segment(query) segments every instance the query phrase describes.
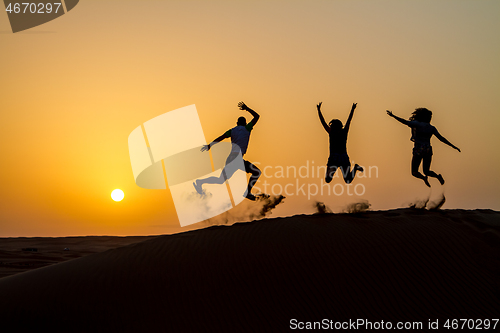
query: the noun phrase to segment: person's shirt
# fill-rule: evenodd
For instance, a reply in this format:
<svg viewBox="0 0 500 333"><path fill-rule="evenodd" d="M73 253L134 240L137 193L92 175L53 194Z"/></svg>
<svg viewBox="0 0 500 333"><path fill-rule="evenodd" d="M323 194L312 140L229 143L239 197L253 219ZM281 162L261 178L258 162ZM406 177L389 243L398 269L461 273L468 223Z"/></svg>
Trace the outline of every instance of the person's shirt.
<svg viewBox="0 0 500 333"><path fill-rule="evenodd" d="M233 145L231 153L238 152L238 146L241 152L243 156L246 152L248 147L249 142L250 134L253 128L253 123L251 122L245 125L239 125L229 130L224 134L231 137L231 142L237 146Z"/></svg>
<svg viewBox="0 0 500 333"><path fill-rule="evenodd" d="M342 153L347 153L346 144L347 146L347 131L343 128L339 131L330 131L329 134L330 154L335 153L344 154Z"/></svg>
<svg viewBox="0 0 500 333"><path fill-rule="evenodd" d="M407 125L412 129L412 135L411 140L416 144L426 145L430 145L430 140L433 134L436 134L437 132L436 128L429 123L416 121L409 121Z"/></svg>

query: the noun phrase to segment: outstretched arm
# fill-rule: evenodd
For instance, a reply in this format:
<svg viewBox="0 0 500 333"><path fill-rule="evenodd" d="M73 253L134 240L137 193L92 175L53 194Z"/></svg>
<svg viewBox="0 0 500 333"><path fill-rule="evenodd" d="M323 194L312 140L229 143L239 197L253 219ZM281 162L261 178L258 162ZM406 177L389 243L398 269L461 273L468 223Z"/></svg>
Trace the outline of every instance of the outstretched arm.
<svg viewBox="0 0 500 333"><path fill-rule="evenodd" d="M400 122L408 126L409 126L409 121L405 119L399 117L393 114L392 111L387 110L387 114Z"/></svg>
<svg viewBox="0 0 500 333"><path fill-rule="evenodd" d="M344 127L344 129L347 133L349 131L350 125L351 122L353 117L354 111L356 109L357 103L353 103L349 116L346 123Z"/></svg>
<svg viewBox="0 0 500 333"><path fill-rule="evenodd" d="M455 149L461 152L459 148L455 146L445 138L441 135L440 134L436 129L435 133L434 133L437 138L442 142Z"/></svg>
<svg viewBox="0 0 500 333"><path fill-rule="evenodd" d="M242 110L248 111L253 117L253 119L249 122L253 125L255 125L259 119L260 117L260 115L256 112L250 108L243 102L242 101L238 103L238 106L241 111Z"/></svg>
<svg viewBox="0 0 500 333"><path fill-rule="evenodd" d="M330 128L327 124L322 114L321 109L322 102L321 102L317 105L318 115L320 119L321 123L326 131L329 133L330 132Z"/></svg>
<svg viewBox="0 0 500 333"><path fill-rule="evenodd" d="M215 145L216 143L220 142L226 138L229 138L228 132L225 133L213 140L210 144L202 146L201 150L202 152L210 150L211 146Z"/></svg>

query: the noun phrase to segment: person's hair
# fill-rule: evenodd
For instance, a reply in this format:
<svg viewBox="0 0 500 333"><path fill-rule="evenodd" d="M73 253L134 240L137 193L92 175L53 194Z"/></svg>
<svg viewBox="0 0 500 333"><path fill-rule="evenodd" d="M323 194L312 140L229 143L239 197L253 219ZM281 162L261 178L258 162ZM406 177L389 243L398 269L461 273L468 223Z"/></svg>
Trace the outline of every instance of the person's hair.
<svg viewBox="0 0 500 333"><path fill-rule="evenodd" d="M417 108L412 114L409 119L411 121L417 121L421 122L430 123L432 116L432 111L431 111L426 108Z"/></svg>
<svg viewBox="0 0 500 333"><path fill-rule="evenodd" d="M337 119L332 119L329 124L331 131L338 131L342 130L343 126L343 125L341 121Z"/></svg>
<svg viewBox="0 0 500 333"><path fill-rule="evenodd" d="M239 117L237 121L237 125L241 126L245 126L247 124L246 119L245 117Z"/></svg>

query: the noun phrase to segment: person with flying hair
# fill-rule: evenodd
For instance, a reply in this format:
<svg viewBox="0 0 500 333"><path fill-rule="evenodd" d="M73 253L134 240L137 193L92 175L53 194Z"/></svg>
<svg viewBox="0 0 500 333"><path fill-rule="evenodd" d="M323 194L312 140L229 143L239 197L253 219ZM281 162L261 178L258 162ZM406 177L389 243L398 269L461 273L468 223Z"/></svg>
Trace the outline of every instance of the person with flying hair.
<svg viewBox="0 0 500 333"><path fill-rule="evenodd" d="M433 177L438 179L441 185L443 185L445 181L442 175L430 170L433 152L430 142L432 135L435 135L440 141L457 150L460 152L459 148L455 146L445 138L438 132L437 128L430 124L433 112L425 108L416 108L408 120L399 117L393 114L391 111L387 110L387 114L402 123L410 127L412 131L411 141L414 141L413 155L411 165L411 174L415 177L423 180L428 187L431 186L428 180L428 176ZM423 168L424 176L419 171L419 167L423 160Z"/></svg>

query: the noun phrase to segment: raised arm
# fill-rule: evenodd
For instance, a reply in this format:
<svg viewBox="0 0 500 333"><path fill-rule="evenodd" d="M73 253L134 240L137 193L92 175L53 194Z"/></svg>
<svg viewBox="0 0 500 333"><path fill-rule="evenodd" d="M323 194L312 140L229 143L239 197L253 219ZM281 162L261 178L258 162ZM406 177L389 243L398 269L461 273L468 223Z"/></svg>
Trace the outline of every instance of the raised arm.
<svg viewBox="0 0 500 333"><path fill-rule="evenodd" d="M226 138L230 138L229 131L227 132L226 132L212 141L210 144L202 146L202 148L200 149L202 152L210 150L211 146L215 145L216 143L220 142Z"/></svg>
<svg viewBox="0 0 500 333"><path fill-rule="evenodd" d="M434 134L440 141L457 150L460 152L461 152L459 148L455 146L440 134L436 129Z"/></svg>
<svg viewBox="0 0 500 333"><path fill-rule="evenodd" d="M349 131L350 125L351 122L353 117L354 111L356 109L357 103L353 103L349 116L344 127L344 129L347 133Z"/></svg>
<svg viewBox="0 0 500 333"><path fill-rule="evenodd" d="M393 114L392 111L387 110L387 114L391 117L392 117L402 123L408 126L410 122L407 120L399 117Z"/></svg>
<svg viewBox="0 0 500 333"><path fill-rule="evenodd" d="M242 101L238 103L238 106L241 111L242 110L248 111L253 117L253 119L249 122L253 125L255 125L259 119L260 117L260 115L256 112L250 108L243 102Z"/></svg>
<svg viewBox="0 0 500 333"><path fill-rule="evenodd" d="M330 132L330 128L327 124L322 114L321 109L322 102L320 102L317 106L318 115L320 119L321 123L326 131L329 133Z"/></svg>

